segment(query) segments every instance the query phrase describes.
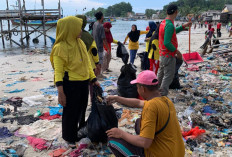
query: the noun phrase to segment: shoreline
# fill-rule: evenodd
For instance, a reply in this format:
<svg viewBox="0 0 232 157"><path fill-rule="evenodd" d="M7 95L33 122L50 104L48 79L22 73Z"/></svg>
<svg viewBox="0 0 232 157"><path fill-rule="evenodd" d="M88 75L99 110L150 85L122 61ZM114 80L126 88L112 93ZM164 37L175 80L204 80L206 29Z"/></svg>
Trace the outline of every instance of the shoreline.
<svg viewBox="0 0 232 157"><path fill-rule="evenodd" d="M180 71L181 84L185 87L181 90L170 90L170 95L168 96L174 103L180 123L182 128L186 130L189 128L188 123L188 117L182 117L187 109L195 102L194 111L191 117L194 122L198 124L193 116L200 116L203 122L211 126L207 126L207 136L214 136L213 128L216 127L207 121L209 121L208 117L203 114L203 107L209 105L216 107L218 114L212 116L224 116L225 119L229 119L230 113L224 113L223 106L227 106L228 110L232 108L227 104L232 101L232 96L231 92L223 92L224 87L231 89L232 85L229 81L220 79L220 75L209 75L210 71L215 70L220 71L214 67L221 66L221 74L227 73L227 63L224 68L222 65L224 61L222 57L221 58L217 57L213 60L208 60L207 57L217 55L215 53L211 54L207 54L204 58L205 62L198 65L203 68L199 72L189 71L186 68L184 62ZM25 97L40 95L44 94L44 89L48 90L48 87L54 86L53 79L53 72L49 58L50 53L39 54L44 51L33 49L26 49L23 54L14 53L15 49L11 52L16 54L9 55L7 54L0 55L0 71L1 79L0 102L7 98L14 96ZM34 115L39 110L44 113L50 110L46 106L58 106L57 97L53 92L53 94L45 96L48 101L42 105L37 105L31 107L24 103L22 107L18 107L19 111L25 112L25 115ZM210 137L204 136L197 142L201 143L196 147L199 151L204 149L206 153L208 150L212 150L217 155L222 156L231 155L231 146L227 147L223 147L218 144L223 138L216 138L212 140L218 140L217 142L209 141L207 142L213 142L217 144L210 147L206 146L207 140ZM110 64L110 68L113 72L105 74L108 78L111 76L120 76L120 69L123 65L122 60L116 57L116 45L112 45L112 59ZM22 143L28 146L24 155L25 157L38 156L47 156L53 150L37 152L29 145L26 139L20 139L13 136L13 141L12 145L15 144ZM196 29L195 32L200 34L193 34L191 44L192 48L192 52L198 51L204 40L204 33L206 29ZM183 53L188 53L188 32L184 32L178 35L179 50ZM0 122L0 127L4 126L9 128L13 127L23 127L20 125ZM140 66L140 59L137 55L135 62L136 67L137 65L137 74L141 71ZM218 95L224 98L224 103L218 100L214 102L214 96ZM186 143L186 157L190 157L190 146ZM133 133L135 132L129 127L123 126L122 129ZM145 51L145 45L140 45L138 53ZM113 85L105 87L105 92L110 89L115 89L117 88ZM214 89L218 89L220 91L214 95L208 92ZM64 145L62 138L59 136L56 142L62 145ZM222 37L226 37L227 35L225 28L222 29ZM90 100L89 102L86 117L87 118L90 112ZM208 100L206 104L201 102L206 95ZM24 89L25 90L17 93L8 93L15 90L20 90ZM60 119L54 122L55 124L61 125ZM196 91L200 93L198 96L193 95ZM12 115L8 116L4 116L3 118L12 117ZM211 69L206 69L209 64ZM133 109L131 113L136 113ZM116 105L118 107L122 108L120 105ZM3 146L0 142L0 147ZM205 156L210 154L205 153ZM51 93L52 91L47 91Z"/></svg>

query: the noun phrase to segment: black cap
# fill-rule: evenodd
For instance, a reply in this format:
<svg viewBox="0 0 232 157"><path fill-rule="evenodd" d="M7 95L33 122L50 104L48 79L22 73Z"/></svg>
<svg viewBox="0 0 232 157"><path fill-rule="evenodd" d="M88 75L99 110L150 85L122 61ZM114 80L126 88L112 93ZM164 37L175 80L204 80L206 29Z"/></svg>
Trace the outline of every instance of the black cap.
<svg viewBox="0 0 232 157"><path fill-rule="evenodd" d="M167 14L170 15L174 14L178 9L178 6L174 4L170 4L167 9Z"/></svg>

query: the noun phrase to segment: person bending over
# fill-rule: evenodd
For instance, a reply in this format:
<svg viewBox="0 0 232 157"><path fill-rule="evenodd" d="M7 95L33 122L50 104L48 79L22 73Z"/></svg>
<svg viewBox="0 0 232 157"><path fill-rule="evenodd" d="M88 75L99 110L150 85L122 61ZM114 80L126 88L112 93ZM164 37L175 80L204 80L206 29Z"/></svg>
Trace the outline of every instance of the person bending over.
<svg viewBox="0 0 232 157"><path fill-rule="evenodd" d="M155 73L149 70L141 72L136 79L130 83L137 85L138 93L146 100L144 101L137 99L125 98L117 96L110 96L106 99L110 102L118 102L126 106L134 108L142 108L141 119L136 120L135 130L138 135L133 135L121 130L122 129L114 128L106 132L109 138L108 141L108 145L116 157L124 157L136 155L141 157L145 156L166 157L184 157L185 153L185 148L181 133L181 132L174 105L169 98L165 96L161 96L159 90L157 77Z"/></svg>

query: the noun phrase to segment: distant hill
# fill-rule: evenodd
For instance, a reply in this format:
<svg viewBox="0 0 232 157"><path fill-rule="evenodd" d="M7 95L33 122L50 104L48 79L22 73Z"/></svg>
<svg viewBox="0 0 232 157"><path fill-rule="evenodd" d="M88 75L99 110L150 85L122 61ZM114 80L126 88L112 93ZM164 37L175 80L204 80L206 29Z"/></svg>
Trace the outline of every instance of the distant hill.
<svg viewBox="0 0 232 157"><path fill-rule="evenodd" d="M189 14L195 14L195 16L197 16L201 14L202 12L210 10L222 10L226 3L227 4L232 4L232 0L178 0L174 2L169 3L172 4L176 4L179 8L180 17L181 16L185 16ZM161 16L166 16L166 12L168 5L165 5L163 8L162 13L161 11Z"/></svg>

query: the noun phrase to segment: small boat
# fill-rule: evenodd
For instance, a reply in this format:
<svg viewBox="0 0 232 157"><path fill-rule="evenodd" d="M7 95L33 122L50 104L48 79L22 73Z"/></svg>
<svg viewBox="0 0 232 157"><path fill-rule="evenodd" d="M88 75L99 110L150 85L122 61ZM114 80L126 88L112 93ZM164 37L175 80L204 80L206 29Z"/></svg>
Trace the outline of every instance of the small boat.
<svg viewBox="0 0 232 157"><path fill-rule="evenodd" d="M40 20L29 20L27 23L27 25L42 25L42 21ZM56 25L58 20L51 20L49 21L48 21L44 24L47 26L52 25ZM20 25L20 20L11 20L13 26L14 25Z"/></svg>
<svg viewBox="0 0 232 157"><path fill-rule="evenodd" d="M104 20L104 22L108 22L113 23L111 22L116 22L116 18L110 17L105 17Z"/></svg>
<svg viewBox="0 0 232 157"><path fill-rule="evenodd" d="M136 19L132 18L126 18L122 19L122 21L138 21Z"/></svg>

